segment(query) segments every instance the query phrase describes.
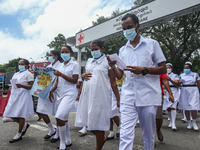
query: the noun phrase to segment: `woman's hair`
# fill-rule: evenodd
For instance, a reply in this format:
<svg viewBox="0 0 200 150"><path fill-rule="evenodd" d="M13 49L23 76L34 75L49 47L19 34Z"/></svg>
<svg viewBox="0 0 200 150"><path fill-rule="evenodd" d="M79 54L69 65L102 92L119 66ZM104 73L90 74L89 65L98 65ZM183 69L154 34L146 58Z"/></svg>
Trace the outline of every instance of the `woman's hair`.
<svg viewBox="0 0 200 150"><path fill-rule="evenodd" d="M69 49L70 53L74 54L72 53L74 53L71 47L72 46L66 45L61 47L65 47Z"/></svg>
<svg viewBox="0 0 200 150"><path fill-rule="evenodd" d="M62 61L62 59L59 51L55 50L52 50L50 51L54 56L58 56L58 59L61 63Z"/></svg>
<svg viewBox="0 0 200 150"><path fill-rule="evenodd" d="M188 65L189 66L192 71L192 65L188 63L187 63L183 66Z"/></svg>
<svg viewBox="0 0 200 150"><path fill-rule="evenodd" d="M101 48L101 49L104 48L105 48L104 43L100 40L94 40L96 41L92 41L91 44L91 45L95 44Z"/></svg>
<svg viewBox="0 0 200 150"><path fill-rule="evenodd" d="M28 66L28 70L30 66L29 67L30 62L26 59L19 59L23 61L24 61L25 65Z"/></svg>

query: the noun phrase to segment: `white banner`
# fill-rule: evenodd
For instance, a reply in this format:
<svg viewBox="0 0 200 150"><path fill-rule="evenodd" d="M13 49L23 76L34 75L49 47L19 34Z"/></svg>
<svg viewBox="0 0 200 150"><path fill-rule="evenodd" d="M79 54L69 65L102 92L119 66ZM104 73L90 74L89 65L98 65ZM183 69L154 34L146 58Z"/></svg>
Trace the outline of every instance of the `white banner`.
<svg viewBox="0 0 200 150"><path fill-rule="evenodd" d="M116 17L110 19L102 23L84 30L76 34L76 47L81 47L85 46L94 40L103 38L108 39L118 35L121 35L122 31L121 22L122 17L127 13L133 13L138 16L139 20L140 25L141 24L140 28L142 28L146 27L166 21L170 19L178 17L195 11L200 10L200 0L155 0L148 3L132 9Z"/></svg>

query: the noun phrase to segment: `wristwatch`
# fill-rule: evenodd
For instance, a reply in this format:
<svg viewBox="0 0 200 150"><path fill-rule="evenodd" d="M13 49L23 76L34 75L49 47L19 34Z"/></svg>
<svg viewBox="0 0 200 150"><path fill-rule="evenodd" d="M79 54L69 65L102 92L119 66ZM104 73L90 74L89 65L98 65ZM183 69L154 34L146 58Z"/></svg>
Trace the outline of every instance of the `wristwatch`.
<svg viewBox="0 0 200 150"><path fill-rule="evenodd" d="M142 74L144 77L147 73L148 75L148 70L145 66L144 69L142 70Z"/></svg>

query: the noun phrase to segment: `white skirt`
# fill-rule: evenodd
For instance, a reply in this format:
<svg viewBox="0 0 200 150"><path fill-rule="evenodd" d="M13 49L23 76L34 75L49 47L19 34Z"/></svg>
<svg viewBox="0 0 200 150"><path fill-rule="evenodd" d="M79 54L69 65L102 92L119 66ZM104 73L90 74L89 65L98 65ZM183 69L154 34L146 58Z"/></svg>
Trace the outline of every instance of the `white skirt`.
<svg viewBox="0 0 200 150"><path fill-rule="evenodd" d="M20 118L26 118L33 117L34 115L33 104L33 100L29 90L22 89L21 91L17 91L15 92L11 91L11 94L8 102L4 112L3 117Z"/></svg>
<svg viewBox="0 0 200 150"><path fill-rule="evenodd" d="M68 120L68 116L75 102L75 97L77 96L73 95L64 95L66 96L62 97L62 99L56 101L56 102L58 106L55 116L55 118L57 118L61 120L66 121Z"/></svg>
<svg viewBox="0 0 200 150"><path fill-rule="evenodd" d="M82 91L77 110L75 125L77 127L82 127L87 126L87 129L90 130L108 131L110 127L111 104L111 91L110 87L106 86L98 85L97 81L99 82L101 81L96 80L93 74L93 76L90 80L86 81L84 81ZM102 84L106 82L101 82Z"/></svg>
<svg viewBox="0 0 200 150"><path fill-rule="evenodd" d="M182 110L200 110L200 104L199 95L199 91L197 87L182 87L181 90L180 98L178 108Z"/></svg>
<svg viewBox="0 0 200 150"><path fill-rule="evenodd" d="M56 96L55 94L57 93L52 93L54 94L54 98L53 103L50 101L48 95L46 99L43 99L39 97L38 99L37 110L35 110L39 113L47 115L51 115L54 116L56 112Z"/></svg>
<svg viewBox="0 0 200 150"><path fill-rule="evenodd" d="M111 117L109 118L112 118L116 116L120 116L120 111L118 106L117 108L117 101L116 97L114 93L112 93L112 104L111 113Z"/></svg>
<svg viewBox="0 0 200 150"><path fill-rule="evenodd" d="M168 108L172 108L176 109L177 108L177 104L179 100L180 95L178 89L177 91L176 87L171 87L172 92L174 97L174 102L173 104L170 100L169 102L169 94L165 88L164 93L164 97L163 106L163 110L167 110Z"/></svg>

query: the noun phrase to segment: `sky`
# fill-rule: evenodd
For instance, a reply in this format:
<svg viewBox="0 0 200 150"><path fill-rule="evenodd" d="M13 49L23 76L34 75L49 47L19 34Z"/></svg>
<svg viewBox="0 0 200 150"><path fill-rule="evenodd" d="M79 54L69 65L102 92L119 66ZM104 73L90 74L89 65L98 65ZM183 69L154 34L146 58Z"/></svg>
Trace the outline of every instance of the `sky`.
<svg viewBox="0 0 200 150"><path fill-rule="evenodd" d="M118 9L122 10L126 10L130 9L133 4L132 0L90 0L24 0L0 0L0 64L4 64L10 62L8 61L19 57L27 59L30 61L42 61L42 57L43 57L47 54L45 53L50 51L49 47L47 46L59 33L63 34L66 38L73 36L81 29L85 29L92 26L92 21L96 21L99 16L103 16L107 17L111 15L113 11Z"/></svg>

